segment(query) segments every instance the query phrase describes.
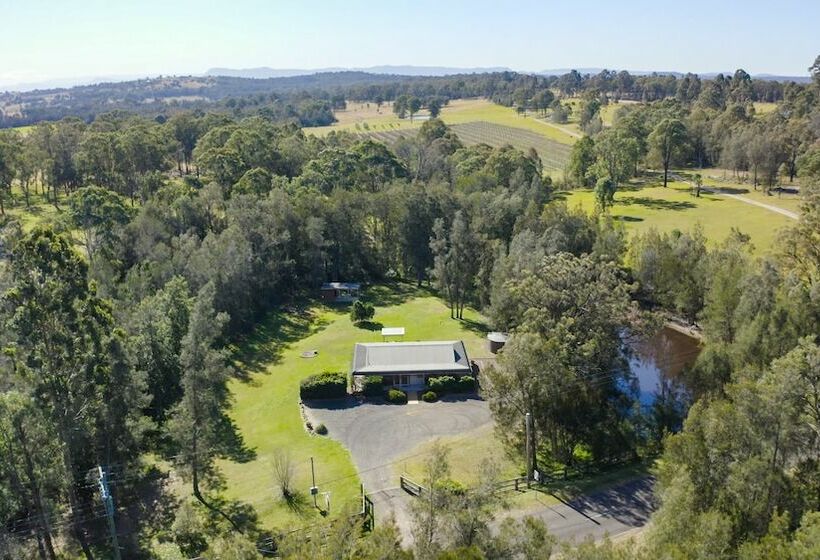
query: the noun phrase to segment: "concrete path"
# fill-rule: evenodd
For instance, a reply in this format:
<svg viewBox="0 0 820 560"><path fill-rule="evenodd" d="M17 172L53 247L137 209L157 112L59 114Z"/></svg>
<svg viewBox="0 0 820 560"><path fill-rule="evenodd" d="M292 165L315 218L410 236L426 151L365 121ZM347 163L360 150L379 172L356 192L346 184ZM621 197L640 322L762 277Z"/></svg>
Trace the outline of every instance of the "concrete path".
<svg viewBox="0 0 820 560"><path fill-rule="evenodd" d="M579 542L589 538L599 540L608 536L613 537L645 526L655 508L652 490L654 479L648 476L633 480L556 505L544 505L542 509L509 512L505 517L519 518L528 515L544 520L550 532L561 540Z"/></svg>
<svg viewBox="0 0 820 560"><path fill-rule="evenodd" d="M702 186L700 190L712 194L716 194L744 202L744 203L760 207L785 216L794 220L798 220L799 216L797 213L769 204L751 199L745 197L741 195L731 193L719 188ZM675 173L669 175L677 181L686 183L695 187L692 182Z"/></svg>

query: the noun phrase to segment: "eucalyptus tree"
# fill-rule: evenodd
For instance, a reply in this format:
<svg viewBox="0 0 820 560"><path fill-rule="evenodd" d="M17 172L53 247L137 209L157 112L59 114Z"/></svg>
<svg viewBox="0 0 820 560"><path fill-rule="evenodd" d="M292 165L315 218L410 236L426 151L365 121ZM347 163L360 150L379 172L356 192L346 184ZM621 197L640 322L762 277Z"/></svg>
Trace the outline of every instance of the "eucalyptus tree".
<svg viewBox="0 0 820 560"><path fill-rule="evenodd" d="M685 125L681 120L674 118L665 118L657 124L650 134L648 139L651 157L661 164L663 171L663 186L667 188L669 168L682 157L687 143L687 133Z"/></svg>
<svg viewBox="0 0 820 560"><path fill-rule="evenodd" d="M139 394L140 388L131 386L138 378L131 374L129 358L111 346L113 325L110 306L98 297L88 281L88 264L74 251L68 238L47 228L38 227L14 243L10 261L11 286L6 292L3 299L7 312L6 326L13 335L15 372L22 377L30 380L31 388L59 443L60 470L71 513L72 531L87 558L93 557L81 518L83 507L79 490L84 483L84 473L102 459L116 455L132 463L136 458L133 445L139 435L131 432L135 425L129 418L138 415L139 407L116 410L108 407L114 382L117 390L129 395ZM123 455L123 448L113 449L126 442L129 447ZM105 416L108 422L98 423Z"/></svg>

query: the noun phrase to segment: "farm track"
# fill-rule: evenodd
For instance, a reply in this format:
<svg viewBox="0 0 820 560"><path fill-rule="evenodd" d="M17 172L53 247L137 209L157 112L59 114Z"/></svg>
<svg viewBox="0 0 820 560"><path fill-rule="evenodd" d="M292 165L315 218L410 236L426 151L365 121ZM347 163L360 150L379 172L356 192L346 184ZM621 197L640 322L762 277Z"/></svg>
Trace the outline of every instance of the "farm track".
<svg viewBox="0 0 820 560"><path fill-rule="evenodd" d="M450 127L464 143L469 146L480 144L485 144L497 148L508 145L525 152L532 148L538 153L545 169L552 170L563 170L569 158L571 146L552 140L532 131L481 121L450 125ZM382 142L390 146L402 138L408 138L418 133L416 129L404 130L374 131L358 133L359 136L365 136Z"/></svg>

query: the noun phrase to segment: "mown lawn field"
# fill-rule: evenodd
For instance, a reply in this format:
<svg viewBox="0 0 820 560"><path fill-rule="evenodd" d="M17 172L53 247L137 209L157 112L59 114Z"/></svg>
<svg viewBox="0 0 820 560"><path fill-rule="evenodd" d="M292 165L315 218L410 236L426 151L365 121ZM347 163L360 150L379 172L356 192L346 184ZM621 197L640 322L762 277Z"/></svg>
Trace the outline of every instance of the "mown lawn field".
<svg viewBox="0 0 820 560"><path fill-rule="evenodd" d="M356 327L350 322L347 306L330 307L315 302L287 313L272 313L237 350L236 366L243 380L231 381L229 388L234 399L230 414L247 446L255 451L256 457L248 463L221 462L220 466L226 478L226 496L253 506L259 515L261 525L267 528L292 529L318 522L322 517L312 506L292 510L278 498L270 461L278 449L287 449L296 466L295 486L306 494L310 486L310 457L314 457L317 484L322 492L331 491L334 514L338 513L344 504L356 504L359 493L359 478L348 451L332 438L309 434L304 426L299 407L299 382L308 375L329 371L349 371L353 347L356 342L381 341L380 326L405 326L405 340L463 340L471 355L479 358L487 354L484 344L484 327L478 314L465 309L465 321L451 320L446 304L429 292L402 284L392 287L376 287L368 290L366 298L378 306L371 330ZM302 358L301 353L310 350L318 351L316 358Z"/></svg>
<svg viewBox="0 0 820 560"><path fill-rule="evenodd" d="M727 237L733 227L750 236L754 249L758 255L774 250L779 230L796 223L785 216L723 196L703 193L699 199L691 195L688 183L670 182L667 189L655 180L642 184L621 186L615 196L615 204L610 210L612 216L624 225L628 233L643 232L653 227L664 232L674 230L689 231L699 224L711 244L718 244ZM594 193L590 190L578 190L559 193L559 198L564 199L571 208L579 207L590 212L595 208Z"/></svg>

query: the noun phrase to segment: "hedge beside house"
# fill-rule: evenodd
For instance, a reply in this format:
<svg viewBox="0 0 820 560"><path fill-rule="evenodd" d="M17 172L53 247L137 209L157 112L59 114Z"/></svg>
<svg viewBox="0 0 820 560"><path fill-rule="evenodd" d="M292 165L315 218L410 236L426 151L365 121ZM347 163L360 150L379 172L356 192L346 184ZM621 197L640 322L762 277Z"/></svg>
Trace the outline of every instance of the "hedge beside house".
<svg viewBox="0 0 820 560"><path fill-rule="evenodd" d="M428 381L428 388L439 395L450 393L465 393L474 391L476 386L475 378L471 376L463 376L458 378L451 376L439 376L435 377L430 377Z"/></svg>
<svg viewBox="0 0 820 560"><path fill-rule="evenodd" d="M366 376L362 382L362 393L366 396L382 396L384 393L383 376L374 375L376 376Z"/></svg>
<svg viewBox="0 0 820 560"><path fill-rule="evenodd" d="M336 372L326 372L324 373L310 376L302 380L300 384L300 397L303 399L313 399L336 398L347 396L347 377L344 373Z"/></svg>

